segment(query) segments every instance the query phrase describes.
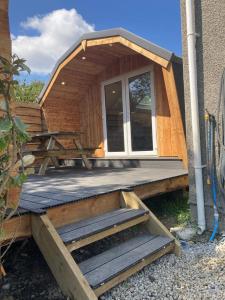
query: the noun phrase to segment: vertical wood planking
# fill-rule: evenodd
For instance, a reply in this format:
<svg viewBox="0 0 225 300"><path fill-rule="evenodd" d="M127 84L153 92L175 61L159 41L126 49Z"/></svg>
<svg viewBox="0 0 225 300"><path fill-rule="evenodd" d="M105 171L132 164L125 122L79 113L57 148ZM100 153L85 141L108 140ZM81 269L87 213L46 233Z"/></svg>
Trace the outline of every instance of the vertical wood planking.
<svg viewBox="0 0 225 300"><path fill-rule="evenodd" d="M171 115L171 125L172 131L171 140L173 151L176 151L176 155L183 160L185 167L187 167L187 152L186 143L183 125L182 120L177 91L175 80L172 63L171 62L167 69L162 68L163 75L169 106L170 111Z"/></svg>
<svg viewBox="0 0 225 300"><path fill-rule="evenodd" d="M171 156L176 155L173 151L172 143L171 138L171 115L169 107L168 100L165 89L165 85L163 80L162 69L160 66L156 65L154 67L155 75L154 73L155 83L156 106L157 133L157 134L158 156Z"/></svg>

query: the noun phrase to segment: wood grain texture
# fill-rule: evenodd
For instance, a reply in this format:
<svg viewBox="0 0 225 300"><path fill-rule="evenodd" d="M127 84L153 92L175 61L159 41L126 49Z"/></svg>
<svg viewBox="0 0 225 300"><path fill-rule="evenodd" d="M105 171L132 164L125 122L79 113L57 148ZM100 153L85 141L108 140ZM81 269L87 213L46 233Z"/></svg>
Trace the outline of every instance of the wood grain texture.
<svg viewBox="0 0 225 300"><path fill-rule="evenodd" d="M99 39L85 40L70 54L68 56L64 61L60 63L47 88L41 100L41 105L43 105L54 85L59 79L63 72L64 68L72 64L76 65L75 69L78 70L85 71L90 74L96 74L103 70L105 65L109 64L109 60L104 59L104 61L101 61L101 55L100 57L100 61L95 60L93 61L90 60L90 52L95 51L97 47L107 52L111 46L114 52L113 57L117 56L132 55L136 53L146 57L150 60L166 68L168 65L168 61L133 43L122 37L118 36L113 37L108 37ZM83 60L81 58L85 56L87 59Z"/></svg>
<svg viewBox="0 0 225 300"><path fill-rule="evenodd" d="M15 113L27 126L27 132L31 135L42 132L43 130L43 122L44 122L39 104L33 103L26 103L14 102L13 105L15 112ZM27 141L29 142L24 146L24 150L27 151L35 150L39 148L40 144L39 142L35 143ZM0 110L0 117L4 115L4 112Z"/></svg>
<svg viewBox="0 0 225 300"><path fill-rule="evenodd" d="M160 65L165 68L167 68L168 64L169 64L168 60L162 58L143 48L129 41L122 37L120 37L120 43L131 49L140 54L146 57L152 61Z"/></svg>
<svg viewBox="0 0 225 300"><path fill-rule="evenodd" d="M87 199L84 201L75 202L70 204L52 208L48 210L48 215L50 219L53 223L55 227L59 227L65 225L87 218L93 217L119 208L119 204L120 192L116 191L117 192L107 194L105 195L101 195Z"/></svg>
<svg viewBox="0 0 225 300"><path fill-rule="evenodd" d="M166 93L168 101L171 117L171 138L172 150L173 154L177 156L182 159L185 167L187 168L187 149L186 145L185 134L182 119L177 90L176 85L172 63L170 63L167 69L162 69L163 76L164 80Z"/></svg>
<svg viewBox="0 0 225 300"><path fill-rule="evenodd" d="M2 243L6 243L12 239L18 239L25 238L29 236L31 236L31 220L30 215L22 215L24 216L17 217L13 217L3 224L3 229L4 235L1 235L0 240L0 244Z"/></svg>
<svg viewBox="0 0 225 300"><path fill-rule="evenodd" d="M172 142L171 137L171 114L170 110L167 96L165 88L165 84L163 78L162 72L162 68L158 65L154 65L155 90L156 104L156 113L157 139L157 143L158 155L161 156L173 156L174 154Z"/></svg>
<svg viewBox="0 0 225 300"><path fill-rule="evenodd" d="M11 42L9 25L8 8L8 0L1 0L0 3L0 56L1 56L9 60L10 60L11 52Z"/></svg>
<svg viewBox="0 0 225 300"><path fill-rule="evenodd" d="M183 176L179 176L172 178L161 180L147 184L143 185L136 186L134 189L135 193L142 199L146 199L150 197L156 196L161 194L166 193L177 190L184 189L188 186L189 182L188 177L188 175L181 175Z"/></svg>

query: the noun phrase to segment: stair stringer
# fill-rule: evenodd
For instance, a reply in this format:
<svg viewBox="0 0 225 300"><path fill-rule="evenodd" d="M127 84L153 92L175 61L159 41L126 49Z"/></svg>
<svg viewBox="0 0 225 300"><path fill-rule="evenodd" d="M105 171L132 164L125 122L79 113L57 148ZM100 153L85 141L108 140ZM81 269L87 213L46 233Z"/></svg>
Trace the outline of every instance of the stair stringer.
<svg viewBox="0 0 225 300"><path fill-rule="evenodd" d="M45 259L62 291L62 292L72 300L98 300L94 292L91 288L72 256L64 244L53 225L49 219L47 215L32 215L32 234Z"/></svg>
<svg viewBox="0 0 225 300"><path fill-rule="evenodd" d="M180 243L174 237L170 232L160 221L153 213L142 201L133 191L122 191L121 203L121 207L124 207L136 209L144 209L148 211L149 211L149 218L144 224L148 231L152 234L164 236L169 237L175 239L174 248L174 252L178 257L180 254Z"/></svg>

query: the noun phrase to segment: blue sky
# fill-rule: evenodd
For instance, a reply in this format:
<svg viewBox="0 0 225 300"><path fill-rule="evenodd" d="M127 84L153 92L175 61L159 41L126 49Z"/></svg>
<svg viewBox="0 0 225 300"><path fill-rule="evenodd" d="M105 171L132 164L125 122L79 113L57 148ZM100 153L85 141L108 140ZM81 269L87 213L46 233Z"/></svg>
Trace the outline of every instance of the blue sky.
<svg viewBox="0 0 225 300"><path fill-rule="evenodd" d="M137 1L131 0L52 0L40 0L36 1L28 0L10 0L10 28L13 35L13 51L26 58L32 70L32 74L29 80L38 79L46 80L49 76L50 71L56 60L83 32L95 30L99 30L117 27L122 27L139 35L181 56L181 33L179 0L141 0ZM69 29L73 27L73 32ZM54 25L58 23L58 27Z"/></svg>

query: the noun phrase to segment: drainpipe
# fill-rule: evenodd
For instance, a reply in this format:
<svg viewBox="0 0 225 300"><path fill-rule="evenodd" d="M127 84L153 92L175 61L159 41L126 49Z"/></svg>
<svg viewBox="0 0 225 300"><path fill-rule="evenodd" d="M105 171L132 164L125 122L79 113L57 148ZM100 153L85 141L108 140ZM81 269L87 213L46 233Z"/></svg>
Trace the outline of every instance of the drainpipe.
<svg viewBox="0 0 225 300"><path fill-rule="evenodd" d="M198 233L200 234L204 232L206 228L205 215L204 199L203 184L202 167L201 150L200 136L199 113L198 100L197 77L196 49L196 37L197 35L195 31L195 13L194 0L186 0L186 12L187 34L188 55L189 73L190 94L191 108L191 116L193 139L193 148L194 162L195 178L196 198L197 204L198 226Z"/></svg>

